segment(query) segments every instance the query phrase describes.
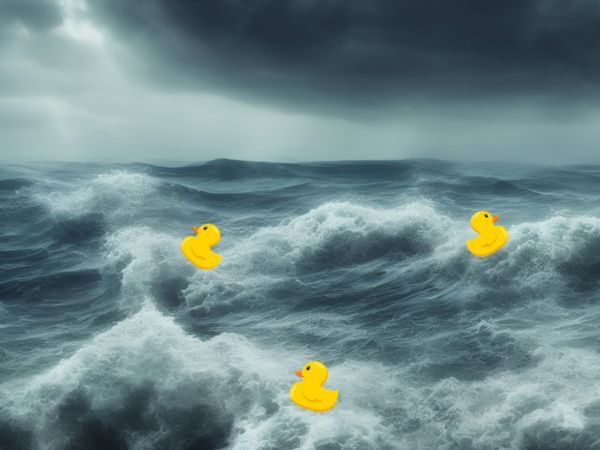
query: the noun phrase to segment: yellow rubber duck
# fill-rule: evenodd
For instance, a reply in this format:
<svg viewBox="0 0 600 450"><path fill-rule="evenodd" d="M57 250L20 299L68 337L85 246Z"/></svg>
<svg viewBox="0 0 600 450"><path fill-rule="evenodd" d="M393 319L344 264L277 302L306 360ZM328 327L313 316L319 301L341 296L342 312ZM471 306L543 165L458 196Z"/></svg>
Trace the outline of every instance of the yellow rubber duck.
<svg viewBox="0 0 600 450"><path fill-rule="evenodd" d="M219 242L220 238L220 231L214 224L204 224L199 228L195 226L193 228L197 235L195 237L189 236L183 239L180 245L181 250L186 258L196 266L201 269L207 270L212 269L217 266L221 259L221 256L213 252L210 248Z"/></svg>
<svg viewBox="0 0 600 450"><path fill-rule="evenodd" d="M499 220L499 216L493 216L487 211L478 211L470 218L470 224L472 228L478 235L476 238L466 241L466 245L469 251L474 255L480 257L488 256L494 253L504 246L508 240L508 231L502 226L496 226L495 222Z"/></svg>
<svg viewBox="0 0 600 450"><path fill-rule="evenodd" d="M295 371L295 374L304 379L292 385L289 392L290 398L294 403L303 408L317 412L324 412L334 407L338 398L338 391L325 389L322 386L325 382L328 376L328 369L324 364L318 361L310 361L305 365L301 371Z"/></svg>

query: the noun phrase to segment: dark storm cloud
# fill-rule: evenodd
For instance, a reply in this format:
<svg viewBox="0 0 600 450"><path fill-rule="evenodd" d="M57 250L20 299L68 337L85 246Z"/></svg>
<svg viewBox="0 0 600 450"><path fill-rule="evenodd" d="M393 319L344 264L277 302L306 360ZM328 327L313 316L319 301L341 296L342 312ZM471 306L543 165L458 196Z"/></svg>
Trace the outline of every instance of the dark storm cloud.
<svg viewBox="0 0 600 450"><path fill-rule="evenodd" d="M426 0L418 1L396 0L204 0L192 1L170 0L106 0L90 3L101 22L134 48L149 65L144 69L164 82L167 75L172 84L211 85L253 94L295 100L362 104L397 99L421 100L520 95L552 97L596 95L599 87L600 63L600 3L596 1L510 0L487 2L479 0Z"/></svg>

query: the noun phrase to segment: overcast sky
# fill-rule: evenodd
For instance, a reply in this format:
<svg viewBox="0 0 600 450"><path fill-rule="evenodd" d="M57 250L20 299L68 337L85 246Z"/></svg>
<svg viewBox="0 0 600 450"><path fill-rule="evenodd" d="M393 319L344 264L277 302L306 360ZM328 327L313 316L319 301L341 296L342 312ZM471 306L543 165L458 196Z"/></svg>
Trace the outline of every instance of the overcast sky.
<svg viewBox="0 0 600 450"><path fill-rule="evenodd" d="M0 159L49 160L199 161L222 157L257 160L299 161L306 160L433 158L554 162L600 162L600 2L593 0L273 0L0 0Z"/></svg>

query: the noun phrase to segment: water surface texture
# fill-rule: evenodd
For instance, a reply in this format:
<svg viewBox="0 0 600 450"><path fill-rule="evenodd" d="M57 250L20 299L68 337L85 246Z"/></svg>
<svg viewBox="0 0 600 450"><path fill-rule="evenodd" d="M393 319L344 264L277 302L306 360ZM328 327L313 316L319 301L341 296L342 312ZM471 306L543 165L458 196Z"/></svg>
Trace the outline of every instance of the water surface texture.
<svg viewBox="0 0 600 450"><path fill-rule="evenodd" d="M600 448L600 167L546 167L425 161L276 164L218 160L202 164L175 168L141 164L116 165L54 163L0 166L0 449L381 449ZM331 369L326 387L340 390L338 406L323 415L299 409L287 397L297 369L311 359L321 360ZM468 224L472 212L489 209L509 231L509 242L500 252L484 260L467 253L464 241L474 236ZM223 238L215 249L223 259L214 271L199 271L180 255L179 242L205 221L218 224Z"/></svg>

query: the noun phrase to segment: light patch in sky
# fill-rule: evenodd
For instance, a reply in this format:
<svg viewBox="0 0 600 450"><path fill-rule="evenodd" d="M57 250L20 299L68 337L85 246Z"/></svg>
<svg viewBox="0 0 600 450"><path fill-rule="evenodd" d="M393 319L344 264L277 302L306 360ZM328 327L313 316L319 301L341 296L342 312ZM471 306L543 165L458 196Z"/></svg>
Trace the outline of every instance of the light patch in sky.
<svg viewBox="0 0 600 450"><path fill-rule="evenodd" d="M102 33L87 17L87 3L83 0L58 0L63 11L64 17L64 21L59 31L63 32L68 36L78 41L82 41L94 45L99 46L103 44L105 39Z"/></svg>

